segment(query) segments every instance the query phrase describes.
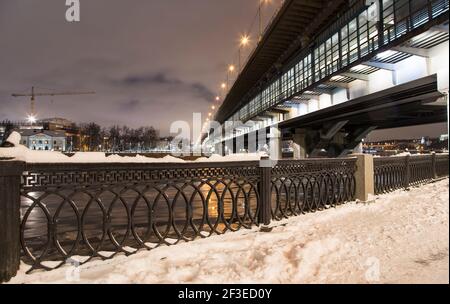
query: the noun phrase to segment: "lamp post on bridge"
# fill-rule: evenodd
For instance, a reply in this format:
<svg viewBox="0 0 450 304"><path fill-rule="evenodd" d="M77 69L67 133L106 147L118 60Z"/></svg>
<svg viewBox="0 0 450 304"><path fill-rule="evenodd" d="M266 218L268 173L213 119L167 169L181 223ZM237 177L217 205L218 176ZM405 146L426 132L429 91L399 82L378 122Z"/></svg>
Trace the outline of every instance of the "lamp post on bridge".
<svg viewBox="0 0 450 304"><path fill-rule="evenodd" d="M250 42L250 37L247 35L245 35L241 37L240 44L238 51L239 63L239 73L241 72L242 68L241 60L241 56L242 48L248 46Z"/></svg>
<svg viewBox="0 0 450 304"><path fill-rule="evenodd" d="M258 12L259 26L259 36L258 41L259 43L262 39L263 33L263 5L267 4L271 2L271 0L259 0Z"/></svg>
<svg viewBox="0 0 450 304"><path fill-rule="evenodd" d="M230 88L230 77L232 77L232 73L235 71L235 67L234 65L230 65L228 68L227 75L227 87Z"/></svg>

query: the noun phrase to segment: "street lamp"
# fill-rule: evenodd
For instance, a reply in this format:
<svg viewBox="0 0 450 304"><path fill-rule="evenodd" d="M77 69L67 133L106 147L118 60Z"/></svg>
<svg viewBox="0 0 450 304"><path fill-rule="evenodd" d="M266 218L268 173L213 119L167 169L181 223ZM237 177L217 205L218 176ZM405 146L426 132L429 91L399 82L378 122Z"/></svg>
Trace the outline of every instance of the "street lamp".
<svg viewBox="0 0 450 304"><path fill-rule="evenodd" d="M223 96L227 96L226 95L227 84L224 82L222 83L221 84L221 88L223 91Z"/></svg>
<svg viewBox="0 0 450 304"><path fill-rule="evenodd" d="M239 72L240 72L242 68L241 63L241 52L242 48L247 46L250 42L250 37L247 35L243 35L240 40L239 53L238 55L239 59Z"/></svg>
<svg viewBox="0 0 450 304"><path fill-rule="evenodd" d="M264 4L267 4L271 2L270 0L259 0L258 14L259 18L259 41L261 41L263 32L263 12L262 8Z"/></svg>
<svg viewBox="0 0 450 304"><path fill-rule="evenodd" d="M227 75L227 87L230 87L230 82L229 84L231 75L235 70L235 66L234 65L230 65L228 68Z"/></svg>

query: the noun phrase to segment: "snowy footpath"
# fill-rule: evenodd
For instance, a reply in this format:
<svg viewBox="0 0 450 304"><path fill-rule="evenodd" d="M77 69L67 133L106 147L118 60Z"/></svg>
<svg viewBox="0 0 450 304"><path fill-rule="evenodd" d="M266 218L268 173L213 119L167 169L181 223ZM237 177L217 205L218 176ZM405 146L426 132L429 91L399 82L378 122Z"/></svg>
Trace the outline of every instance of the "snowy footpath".
<svg viewBox="0 0 450 304"><path fill-rule="evenodd" d="M109 261L94 261L77 268L69 266L49 272L36 272L29 275L24 274L28 266L22 265L19 275L10 283L449 283L449 180L442 181L412 189L408 192L400 191L376 197L374 202L369 204L350 203L337 208L293 218L273 224L274 230L270 233L259 232L257 228L168 247L162 247L149 252L145 251L129 257L121 256Z"/></svg>

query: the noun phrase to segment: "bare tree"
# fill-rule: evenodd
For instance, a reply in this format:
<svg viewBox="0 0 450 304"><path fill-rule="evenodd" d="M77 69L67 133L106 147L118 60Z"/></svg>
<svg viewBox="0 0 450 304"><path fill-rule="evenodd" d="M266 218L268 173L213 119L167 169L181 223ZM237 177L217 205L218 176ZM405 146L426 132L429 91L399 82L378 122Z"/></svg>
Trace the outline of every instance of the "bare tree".
<svg viewBox="0 0 450 304"><path fill-rule="evenodd" d="M146 150L152 149L156 147L159 136L157 131L152 127L145 127L143 131L143 145Z"/></svg>
<svg viewBox="0 0 450 304"><path fill-rule="evenodd" d="M101 131L101 127L97 124L93 122L91 123L85 124L81 126L80 130L81 136L81 143L83 150L92 151L99 151L102 143Z"/></svg>
<svg viewBox="0 0 450 304"><path fill-rule="evenodd" d="M110 149L114 152L120 149L121 133L121 129L119 126L115 125L115 126L110 127L108 132Z"/></svg>

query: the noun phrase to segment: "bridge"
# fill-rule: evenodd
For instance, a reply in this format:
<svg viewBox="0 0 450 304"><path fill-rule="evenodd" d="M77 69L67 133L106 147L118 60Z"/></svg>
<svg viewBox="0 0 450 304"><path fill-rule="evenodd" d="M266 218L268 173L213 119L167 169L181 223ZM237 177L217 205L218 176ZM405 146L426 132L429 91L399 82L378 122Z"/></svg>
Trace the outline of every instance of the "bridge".
<svg viewBox="0 0 450 304"><path fill-rule="evenodd" d="M269 144L280 154L285 141L292 141L295 159L314 157L326 153L329 157L344 156L358 148L365 137L374 130L434 123L448 121L448 48L449 0L356 0L350 1L286 0L268 28L226 96L214 119L224 127L219 133L211 129L205 137L205 143L221 154L253 150L248 143L250 135L259 138L256 148ZM244 143L243 149L239 149L238 140ZM238 126L226 122L240 122Z"/></svg>

